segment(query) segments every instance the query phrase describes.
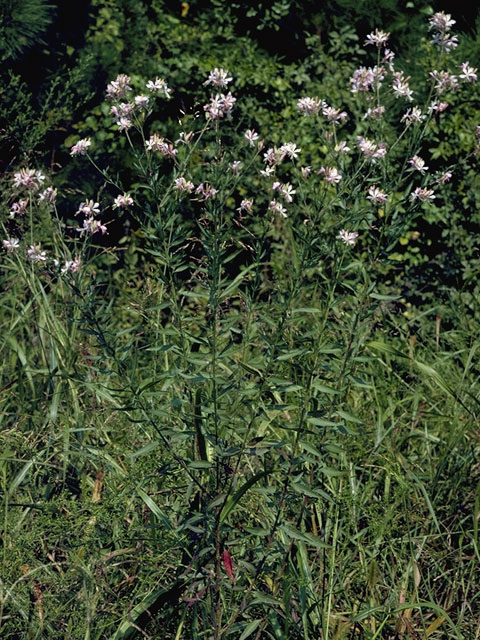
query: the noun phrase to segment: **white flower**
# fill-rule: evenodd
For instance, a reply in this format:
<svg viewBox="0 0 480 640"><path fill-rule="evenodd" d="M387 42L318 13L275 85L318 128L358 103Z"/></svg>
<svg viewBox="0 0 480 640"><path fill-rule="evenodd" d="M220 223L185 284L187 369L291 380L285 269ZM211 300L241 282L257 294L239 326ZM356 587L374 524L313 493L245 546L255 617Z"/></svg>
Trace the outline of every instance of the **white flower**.
<svg viewBox="0 0 480 640"><path fill-rule="evenodd" d="M411 76L405 77L403 72L393 72L394 79L392 85L392 89L396 97L405 97L409 101L413 100L413 92L410 88L408 82Z"/></svg>
<svg viewBox="0 0 480 640"><path fill-rule="evenodd" d="M429 30L436 29L442 32L449 31L451 27L457 22L451 19L451 15L443 12L436 12L429 20Z"/></svg>
<svg viewBox="0 0 480 640"><path fill-rule="evenodd" d="M240 206L236 209L240 214L244 211L248 213L250 213L252 209L253 204L252 200L243 199L241 202Z"/></svg>
<svg viewBox="0 0 480 640"><path fill-rule="evenodd" d="M45 180L45 176L42 172L38 170L28 169L21 169L18 172L14 173L14 177L13 186L16 188L20 188L24 187L29 190L33 191L37 191Z"/></svg>
<svg viewBox="0 0 480 640"><path fill-rule="evenodd" d="M7 240L3 240L2 243L3 247L9 252L13 252L19 248L19 240L16 238L10 238Z"/></svg>
<svg viewBox="0 0 480 640"><path fill-rule="evenodd" d="M162 93L168 100L171 96L171 89L167 85L165 80L157 77L154 81L147 81L146 88L154 93Z"/></svg>
<svg viewBox="0 0 480 640"><path fill-rule="evenodd" d="M155 132L145 143L147 151L155 151L173 158L177 155L178 151L172 144L165 141L164 138L159 137Z"/></svg>
<svg viewBox="0 0 480 640"><path fill-rule="evenodd" d="M84 155L86 154L88 149L91 145L91 138L80 139L75 145L71 146L70 154L71 156Z"/></svg>
<svg viewBox="0 0 480 640"><path fill-rule="evenodd" d="M13 203L10 210L9 217L13 219L16 215L19 215L23 213L26 209L29 203L29 199L27 198L28 199L23 199Z"/></svg>
<svg viewBox="0 0 480 640"><path fill-rule="evenodd" d="M422 158L417 155L414 155L408 162L413 168L414 169L418 171L423 175L425 174L429 167L425 166L425 162Z"/></svg>
<svg viewBox="0 0 480 640"><path fill-rule="evenodd" d="M311 166L306 166L301 168L301 172L304 179L308 178L311 174L312 170Z"/></svg>
<svg viewBox="0 0 480 640"><path fill-rule="evenodd" d="M393 61L395 57L395 53L386 47L384 50L382 62L388 65L391 72L392 70L393 72Z"/></svg>
<svg viewBox="0 0 480 640"><path fill-rule="evenodd" d="M45 251L40 251L40 245L31 245L27 251L28 258L34 262L45 262L47 259L47 255Z"/></svg>
<svg viewBox="0 0 480 640"><path fill-rule="evenodd" d="M357 145L364 155L372 162L374 162L378 159L384 158L387 152L386 146L383 142L377 143L358 135L357 140Z"/></svg>
<svg viewBox="0 0 480 640"><path fill-rule="evenodd" d="M422 114L421 109L417 106L415 106L410 109L408 109L401 119L401 122L405 122L410 125L412 122L420 122L425 119L426 116Z"/></svg>
<svg viewBox="0 0 480 640"><path fill-rule="evenodd" d="M132 127L132 122L129 118L123 117L121 117L116 123L120 131L125 131Z"/></svg>
<svg viewBox="0 0 480 640"><path fill-rule="evenodd" d="M274 167L267 166L265 169L260 171L260 174L264 177L269 177L274 174L275 170Z"/></svg>
<svg viewBox="0 0 480 640"><path fill-rule="evenodd" d="M344 229L342 230L341 230L337 236L337 238L341 240L347 245L354 246L358 237L358 233L356 232L351 232Z"/></svg>
<svg viewBox="0 0 480 640"><path fill-rule="evenodd" d="M82 202L79 207L77 213L82 213L87 216L91 216L96 215L100 213L99 203L92 200L87 200L89 201Z"/></svg>
<svg viewBox="0 0 480 640"><path fill-rule="evenodd" d="M369 200L374 204L382 204L386 202L388 198L387 194L382 191L376 187L373 186L368 189L368 193L367 198Z"/></svg>
<svg viewBox="0 0 480 640"><path fill-rule="evenodd" d="M458 77L463 80L471 82L476 82L478 78L477 73L477 68L474 68L469 65L469 62L463 62L460 66L462 73Z"/></svg>
<svg viewBox="0 0 480 640"><path fill-rule="evenodd" d="M331 122L335 124L343 123L347 116L347 114L344 110L343 112L339 109L335 109L332 107L325 104L322 110L322 114Z"/></svg>
<svg viewBox="0 0 480 640"><path fill-rule="evenodd" d="M248 129L244 134L244 138L248 141L250 146L254 146L255 142L259 139L259 134L257 133L253 130Z"/></svg>
<svg viewBox="0 0 480 640"><path fill-rule="evenodd" d="M236 98L230 92L227 94L216 94L215 97L211 97L210 102L203 107L208 119L215 120L226 116L230 116L233 108L236 102Z"/></svg>
<svg viewBox="0 0 480 640"><path fill-rule="evenodd" d="M78 228L77 231L82 234L87 232L92 235L99 231L104 235L107 231L107 226L103 225L97 220L92 217L86 217L83 223L83 227Z"/></svg>
<svg viewBox="0 0 480 640"><path fill-rule="evenodd" d="M456 90L458 87L458 80L456 76L452 74L448 71L442 70L434 70L429 73L430 77L434 80L435 84L434 87L437 93L440 94L445 92L449 90Z"/></svg>
<svg viewBox="0 0 480 640"><path fill-rule="evenodd" d="M345 141L341 141L336 145L334 150L339 153L348 153L351 149L347 144Z"/></svg>
<svg viewBox="0 0 480 640"><path fill-rule="evenodd" d="M458 45L458 37L454 35L452 36L446 33L437 33L432 36L432 42L438 46L446 52L448 52L453 49L455 49Z"/></svg>
<svg viewBox="0 0 480 640"><path fill-rule="evenodd" d="M269 204L269 209L277 213L279 213L285 218L287 217L287 213L285 208L278 202L274 200L272 200Z"/></svg>
<svg viewBox="0 0 480 640"><path fill-rule="evenodd" d="M125 96L131 89L129 85L130 81L130 77L124 74L120 74L114 81L110 82L107 86L107 91L106 96L110 99L117 99Z"/></svg>
<svg viewBox="0 0 480 640"><path fill-rule="evenodd" d="M389 39L390 33L381 31L377 28L375 31L367 35L364 45L374 45L378 47L384 46Z"/></svg>
<svg viewBox="0 0 480 640"><path fill-rule="evenodd" d="M57 190L52 187L47 187L44 191L39 194L38 198L39 202L46 202L51 204L54 203L57 195Z"/></svg>
<svg viewBox="0 0 480 640"><path fill-rule="evenodd" d="M204 83L205 86L211 84L217 87L224 88L231 82L233 78L228 76L228 72L222 68L214 68L210 73L207 79Z"/></svg>
<svg viewBox="0 0 480 640"><path fill-rule="evenodd" d="M298 148L295 143L290 142L288 143L284 143L280 148L280 152L285 155L287 155L290 159L295 160L298 156L301 151L302 150Z"/></svg>
<svg viewBox="0 0 480 640"><path fill-rule="evenodd" d="M343 177L341 175L335 167L321 167L317 174L324 175L325 181L329 183L339 183Z"/></svg>
<svg viewBox="0 0 480 640"><path fill-rule="evenodd" d="M423 202L435 199L434 191L430 189L417 187L411 194L410 198L413 202L417 199Z"/></svg>
<svg viewBox="0 0 480 640"><path fill-rule="evenodd" d="M285 183L287 184L280 185L278 189L278 190L280 194L287 203L291 203L293 200L293 196L296 192L290 183Z"/></svg>
<svg viewBox="0 0 480 640"><path fill-rule="evenodd" d="M238 175L241 166L241 162L237 160L238 161L234 161L228 165L234 175Z"/></svg>
<svg viewBox="0 0 480 640"><path fill-rule="evenodd" d="M180 177L175 179L174 182L174 189L178 190L183 192L190 193L195 189L194 185L191 181L187 181L183 176Z"/></svg>
<svg viewBox="0 0 480 640"><path fill-rule="evenodd" d="M373 108L368 108L366 112L363 117L363 119L377 119L383 116L385 112L385 107L381 105L380 106Z"/></svg>
<svg viewBox="0 0 480 640"><path fill-rule="evenodd" d="M148 107L149 101L149 97L144 95L137 95L134 99L135 106L139 109L145 109Z"/></svg>
<svg viewBox="0 0 480 640"><path fill-rule="evenodd" d="M114 201L113 208L125 208L133 205L133 200L129 194L125 192L125 194L117 196Z"/></svg>
<svg viewBox="0 0 480 640"><path fill-rule="evenodd" d="M68 272L74 273L78 271L81 263L80 258L76 258L73 260L69 260L65 261L64 267L61 269L61 273L64 274Z"/></svg>
<svg viewBox="0 0 480 640"><path fill-rule="evenodd" d="M307 116L318 114L321 109L327 104L316 97L305 97L298 100L297 105L297 109L302 115Z"/></svg>

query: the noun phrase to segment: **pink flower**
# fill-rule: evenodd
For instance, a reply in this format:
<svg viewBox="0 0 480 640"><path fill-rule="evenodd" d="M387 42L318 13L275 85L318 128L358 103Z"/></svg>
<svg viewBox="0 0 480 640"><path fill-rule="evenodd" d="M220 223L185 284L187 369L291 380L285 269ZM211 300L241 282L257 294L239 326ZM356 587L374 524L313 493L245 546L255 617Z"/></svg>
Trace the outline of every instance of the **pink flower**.
<svg viewBox="0 0 480 640"><path fill-rule="evenodd" d="M434 70L429 73L430 77L434 80L434 87L437 93L440 94L445 92L449 90L456 90L458 87L458 80L456 76L452 74L448 71L443 70L439 71L438 70Z"/></svg>
<svg viewBox="0 0 480 640"><path fill-rule="evenodd" d="M227 94L218 94L210 99L210 103L203 107L208 119L214 120L230 116L233 108L236 102L236 98L230 92Z"/></svg>
<svg viewBox="0 0 480 640"><path fill-rule="evenodd" d="M417 199L423 202L435 199L434 191L430 189L417 187L411 194L410 198L413 202Z"/></svg>
<svg viewBox="0 0 480 640"><path fill-rule="evenodd" d="M201 196L204 200L209 200L207 199L213 198L218 194L218 190L214 188L210 187L212 186L207 183L205 186L202 182L195 190L195 193Z"/></svg>
<svg viewBox="0 0 480 640"><path fill-rule="evenodd" d="M87 200L89 201L82 202L79 207L77 213L81 213L87 216L91 216L96 215L100 213L99 203L92 200Z"/></svg>
<svg viewBox="0 0 480 640"><path fill-rule="evenodd" d="M374 162L378 159L384 158L387 152L386 146L383 142L377 143L361 136L357 136L357 146L365 156L367 158L372 162Z"/></svg>
<svg viewBox="0 0 480 640"><path fill-rule="evenodd" d="M449 31L451 27L457 22L451 19L451 15L443 12L436 12L429 20L429 30L435 29L439 31L444 32Z"/></svg>
<svg viewBox="0 0 480 640"><path fill-rule="evenodd" d="M174 189L178 190L183 192L190 193L195 189L194 185L191 181L187 181L183 176L180 177L175 179L174 182Z"/></svg>
<svg viewBox="0 0 480 640"><path fill-rule="evenodd" d="M298 100L297 104L297 108L300 113L305 116L309 116L318 114L319 112L326 104L318 98L305 97Z"/></svg>
<svg viewBox="0 0 480 640"><path fill-rule="evenodd" d="M124 74L120 74L114 81L110 82L107 86L107 91L106 96L110 99L117 99L125 96L131 89L129 85L130 81L130 77Z"/></svg>
<svg viewBox="0 0 480 640"><path fill-rule="evenodd" d="M437 182L441 184L444 184L450 181L452 177L452 173L450 171L446 171L446 172L442 174L443 175L438 178Z"/></svg>
<svg viewBox="0 0 480 640"><path fill-rule="evenodd" d="M240 205L237 209L238 212L241 213L244 211L248 213L250 213L252 209L253 204L252 200L243 199L245 200L242 200Z"/></svg>
<svg viewBox="0 0 480 640"><path fill-rule="evenodd" d="M370 68L361 67L355 71L353 75L350 79L352 93L356 93L365 91L369 91L381 85L381 83L387 71L382 67L376 67Z"/></svg>
<svg viewBox="0 0 480 640"><path fill-rule="evenodd" d="M117 196L114 201L113 208L112 206L113 209L118 208L125 208L133 205L133 200L129 194L125 192L125 194Z"/></svg>
<svg viewBox="0 0 480 640"><path fill-rule="evenodd" d="M423 175L425 174L429 167L425 166L425 162L422 158L417 155L414 155L408 162L412 167L414 169L418 171Z"/></svg>
<svg viewBox="0 0 480 640"><path fill-rule="evenodd" d="M87 232L92 235L99 231L100 231L103 236L107 231L107 227L101 224L101 222L97 220L92 217L86 217L83 223L83 227L78 228L77 231L82 234Z"/></svg>
<svg viewBox="0 0 480 640"><path fill-rule="evenodd" d="M90 138L86 138L78 141L76 144L71 147L70 154L71 156L84 155L88 152L87 151L91 144Z"/></svg>
<svg viewBox="0 0 480 640"><path fill-rule="evenodd" d="M81 263L80 258L76 258L73 260L69 260L65 261L64 267L61 269L61 273L64 274L68 272L69 272L73 273L78 272Z"/></svg>
<svg viewBox="0 0 480 640"><path fill-rule="evenodd" d="M374 185L368 189L368 193L367 198L369 200L374 204L384 204L388 198L387 194L382 191L376 187Z"/></svg>
<svg viewBox="0 0 480 640"><path fill-rule="evenodd" d="M13 185L16 188L21 188L23 187L31 191L37 191L45 180L45 175L41 171L30 169L22 169L14 174L14 178Z"/></svg>
<svg viewBox="0 0 480 640"><path fill-rule="evenodd" d="M10 210L9 218L13 218L17 215L24 213L29 203L29 199L27 198L28 199L23 199L13 203Z"/></svg>
<svg viewBox="0 0 480 640"><path fill-rule="evenodd" d="M341 175L335 167L321 167L317 174L324 175L325 182L332 183L339 183L343 177Z"/></svg>
<svg viewBox="0 0 480 640"><path fill-rule="evenodd" d="M325 105L322 110L322 114L331 122L335 124L343 123L347 117L347 114L344 110L343 112L339 109L335 109L327 105Z"/></svg>

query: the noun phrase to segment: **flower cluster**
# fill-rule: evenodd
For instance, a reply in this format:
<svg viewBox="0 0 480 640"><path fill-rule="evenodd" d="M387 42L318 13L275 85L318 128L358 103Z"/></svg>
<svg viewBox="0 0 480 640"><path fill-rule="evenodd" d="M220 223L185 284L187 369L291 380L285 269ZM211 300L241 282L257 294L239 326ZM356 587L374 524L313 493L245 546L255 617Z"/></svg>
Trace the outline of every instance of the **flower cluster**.
<svg viewBox="0 0 480 640"><path fill-rule="evenodd" d="M375 162L376 160L384 158L387 152L386 146L383 142L377 143L369 139L365 138L361 136L357 136L357 145L360 150L366 158L370 160L371 162Z"/></svg>
<svg viewBox="0 0 480 640"><path fill-rule="evenodd" d="M20 169L18 172L14 173L13 185L15 189L21 190L25 189L32 192L38 191L46 178L44 174L41 171L32 169Z"/></svg>
<svg viewBox="0 0 480 640"><path fill-rule="evenodd" d="M173 145L173 144L167 141L163 138L154 133L145 143L147 151L155 151L167 156L173 158L177 155L178 151Z"/></svg>
<svg viewBox="0 0 480 640"><path fill-rule="evenodd" d="M91 145L91 138L80 139L75 145L73 145L70 151L70 156L81 156L86 155L88 149Z"/></svg>
<svg viewBox="0 0 480 640"><path fill-rule="evenodd" d="M429 19L429 30L433 30L432 41L436 45L440 46L442 50L448 52L458 46L458 37L450 34L450 28L454 25L456 21L451 19L451 15L443 12L437 12Z"/></svg>
<svg viewBox="0 0 480 640"><path fill-rule="evenodd" d="M211 97L210 102L203 107L208 119L215 120L225 117L229 117L236 102L236 98L230 92L227 94L217 94Z"/></svg>

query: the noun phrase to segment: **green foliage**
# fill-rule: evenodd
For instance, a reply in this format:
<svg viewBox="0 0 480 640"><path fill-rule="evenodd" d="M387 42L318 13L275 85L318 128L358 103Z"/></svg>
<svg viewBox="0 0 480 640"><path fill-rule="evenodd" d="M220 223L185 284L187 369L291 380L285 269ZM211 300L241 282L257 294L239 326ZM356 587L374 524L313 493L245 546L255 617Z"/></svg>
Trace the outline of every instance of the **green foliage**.
<svg viewBox="0 0 480 640"><path fill-rule="evenodd" d="M0 59L2 63L19 57L23 51L42 41L41 37L53 19L54 4L50 4L45 0L0 0L0 41L2 45L2 52Z"/></svg>

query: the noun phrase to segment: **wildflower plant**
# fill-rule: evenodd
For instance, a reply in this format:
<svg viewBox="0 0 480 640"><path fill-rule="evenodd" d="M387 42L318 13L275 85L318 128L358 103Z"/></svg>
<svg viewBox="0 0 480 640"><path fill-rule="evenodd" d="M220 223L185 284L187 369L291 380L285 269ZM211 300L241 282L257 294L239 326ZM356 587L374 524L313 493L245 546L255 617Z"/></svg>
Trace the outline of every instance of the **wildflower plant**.
<svg viewBox="0 0 480 640"><path fill-rule="evenodd" d="M269 143L269 132L236 120L235 73L215 67L202 83L206 100L189 114L180 113L178 128L166 139L150 123L157 101L172 99L172 90L161 77L140 84L123 74L108 84L107 96L118 135L126 138L136 173L129 185L98 163L89 137L75 142L70 152L74 162L92 162L104 182L96 200L85 196L74 213L73 251L59 259L59 248L52 239L40 245L33 231L37 205L53 211L55 195L42 173L25 167L13 175L10 211L4 223L4 258L24 271L27 262L41 282L46 265L56 265L58 278L71 287L77 316L102 361L95 384L132 425L140 451L158 444L159 465L167 467L171 491L160 506L142 490L134 489L161 525L176 535L177 567L170 575L168 591L174 612L181 608L176 638L184 624L213 639L248 636L282 628L283 637L332 636L336 594L335 549L342 534L337 528L342 488L352 470L349 445L373 419L358 406L358 398L372 388L368 381L379 317L397 296L383 287L381 277L392 252L412 220L434 205L455 166L433 171L422 141L431 124L454 106L455 92L476 79L476 69L447 61L456 44L451 17L438 12L429 20L442 68L431 70L425 80L429 88L413 86L388 47L388 33L377 29L365 38L374 59L359 66L349 78L350 104L329 104L319 96L298 96L294 119L307 120L318 139L318 153L306 159L301 141L289 138L279 144ZM150 286L149 301L131 301L135 325L115 334L114 311L95 303L87 278L80 278L95 239L109 233L104 213L130 215L139 228ZM118 632L140 627L166 594L161 590L127 612ZM396 606L388 597L382 610L387 618Z"/></svg>

